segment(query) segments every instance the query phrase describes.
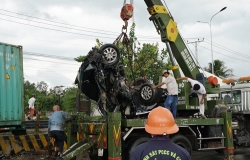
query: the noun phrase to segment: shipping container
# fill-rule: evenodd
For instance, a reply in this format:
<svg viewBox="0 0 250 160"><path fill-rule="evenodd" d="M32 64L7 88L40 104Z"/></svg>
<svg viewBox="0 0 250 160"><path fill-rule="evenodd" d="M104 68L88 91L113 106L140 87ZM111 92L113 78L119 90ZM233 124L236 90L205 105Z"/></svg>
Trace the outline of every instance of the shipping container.
<svg viewBox="0 0 250 160"><path fill-rule="evenodd" d="M24 79L23 74L23 59L22 46L18 46L9 44L1 43L0 41L0 98L0 130L8 129L10 130L18 128L20 128L21 124L24 119L24 91L23 84Z"/></svg>

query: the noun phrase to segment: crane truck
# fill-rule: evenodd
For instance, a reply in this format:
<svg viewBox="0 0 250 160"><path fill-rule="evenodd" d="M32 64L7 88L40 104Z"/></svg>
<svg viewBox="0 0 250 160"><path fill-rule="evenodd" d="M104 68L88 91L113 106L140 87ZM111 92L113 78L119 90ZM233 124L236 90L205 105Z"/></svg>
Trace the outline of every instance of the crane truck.
<svg viewBox="0 0 250 160"><path fill-rule="evenodd" d="M89 53L79 69L75 83L78 83L78 88L90 98L97 101L101 111L104 116L100 118L89 117L81 113L72 115L72 120L67 126L67 145L70 146L63 154L63 159L70 159L83 152L87 152L91 160L99 159L104 160L128 160L133 149L140 144L149 140L151 136L145 132L144 126L146 122L146 117L139 117L136 113L136 104L145 104L149 105L153 103L155 97L159 97L161 93L157 90L152 90L149 84L137 85L140 88L132 94L124 81L123 72L122 67L118 66L119 50L113 44L106 44L99 49L93 48ZM190 154L194 151L209 150L224 151L224 160L234 160L234 154L233 156L235 146L239 146L246 145L248 141L243 141L246 137L245 135L235 134L235 130L239 130L239 126L244 125L244 122L236 117L232 121L232 111L219 98L215 99L205 99L205 114L209 117L205 120L194 116L199 108L198 98L194 96L189 95L191 87L189 83L185 81L178 81L179 92L178 99L178 114L176 121L179 127L179 132L170 136L171 140L187 150ZM172 69L175 78L180 78L180 68L185 76L198 80L205 86L207 94L220 94L220 87L215 77L205 77L195 62L178 30L177 25L169 11L160 0L144 0L148 8L147 9L150 15L149 21L152 21L157 31L161 36L161 41L166 44L172 65ZM125 115L124 111L127 105L130 109L130 115ZM140 102L136 103L139 94ZM135 92L138 94L134 97Z"/></svg>

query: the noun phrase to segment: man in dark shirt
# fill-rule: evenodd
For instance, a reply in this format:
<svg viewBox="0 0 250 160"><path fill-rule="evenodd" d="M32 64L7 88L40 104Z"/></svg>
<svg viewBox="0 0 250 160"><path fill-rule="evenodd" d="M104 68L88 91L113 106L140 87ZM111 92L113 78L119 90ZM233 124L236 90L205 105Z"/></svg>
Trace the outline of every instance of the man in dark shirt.
<svg viewBox="0 0 250 160"><path fill-rule="evenodd" d="M152 139L145 143L141 144L135 148L130 157L130 160L191 160L191 157L187 151L183 148L172 142L169 138L169 134L173 134L178 132L179 128L175 122L172 113L167 109L159 106L151 111L148 116L147 122L145 126L145 128L146 132L150 133L153 137Z"/></svg>

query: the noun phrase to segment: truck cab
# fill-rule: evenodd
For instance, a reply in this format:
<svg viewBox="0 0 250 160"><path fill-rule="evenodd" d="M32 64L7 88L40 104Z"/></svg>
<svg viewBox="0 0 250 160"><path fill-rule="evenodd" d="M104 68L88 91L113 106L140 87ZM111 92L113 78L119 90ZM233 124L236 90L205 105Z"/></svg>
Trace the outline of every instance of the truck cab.
<svg viewBox="0 0 250 160"><path fill-rule="evenodd" d="M220 97L224 100L228 107L229 106L232 110L234 112L241 112L244 114L250 114L250 83L241 83L243 84L229 85L225 85L221 87Z"/></svg>
<svg viewBox="0 0 250 160"><path fill-rule="evenodd" d="M234 141L235 148L240 147L246 147L250 141L250 134L249 136L250 130L250 83L231 83L221 87L220 92L220 97L230 109L232 112L232 127L233 131Z"/></svg>

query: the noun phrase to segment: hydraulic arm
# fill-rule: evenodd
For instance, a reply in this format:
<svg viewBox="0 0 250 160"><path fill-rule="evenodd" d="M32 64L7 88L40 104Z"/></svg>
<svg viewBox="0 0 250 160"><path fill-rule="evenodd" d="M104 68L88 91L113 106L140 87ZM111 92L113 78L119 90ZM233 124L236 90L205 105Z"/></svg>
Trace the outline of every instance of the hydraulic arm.
<svg viewBox="0 0 250 160"><path fill-rule="evenodd" d="M145 2L148 8L148 12L150 13L151 17L149 18L154 24L157 30L157 32L161 34L161 39L167 46L170 56L171 62L172 60L174 74L179 77L178 72L174 71L179 68L172 57L171 59L172 55L177 61L180 66L180 67L185 75L191 78L196 79L196 73L200 73L196 64L188 50L177 28L177 25L170 13L162 3L161 0L145 0Z"/></svg>
<svg viewBox="0 0 250 160"><path fill-rule="evenodd" d="M154 24L157 31L161 36L161 40L166 44L171 62L172 62L173 67L172 69L175 77L177 78L181 76L180 73L179 67L180 67L185 76L189 77L193 79L196 79L203 83L206 89L207 93L219 93L219 85L212 85L214 84L208 82L208 79L203 76L204 75L200 73L199 68L196 64L179 32L177 27L177 23L174 20L170 13L160 0L144 0L148 8L148 12L150 13L151 17L149 18L153 23Z"/></svg>

